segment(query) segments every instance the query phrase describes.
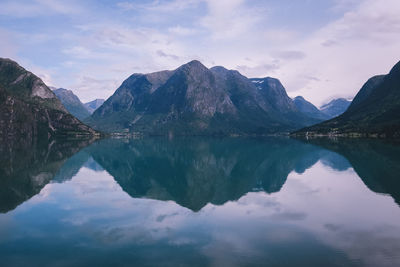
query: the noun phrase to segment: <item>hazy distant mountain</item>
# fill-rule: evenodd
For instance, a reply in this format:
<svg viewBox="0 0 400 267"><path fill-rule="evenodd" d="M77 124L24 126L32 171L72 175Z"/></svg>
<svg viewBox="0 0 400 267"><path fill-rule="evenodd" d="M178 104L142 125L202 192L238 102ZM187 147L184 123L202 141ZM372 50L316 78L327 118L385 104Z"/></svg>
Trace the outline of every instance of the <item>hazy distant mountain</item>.
<svg viewBox="0 0 400 267"><path fill-rule="evenodd" d="M311 103L306 100L301 96L298 96L293 99L293 102L299 111L309 116L310 117L322 120L326 120L332 117L324 113Z"/></svg>
<svg viewBox="0 0 400 267"><path fill-rule="evenodd" d="M60 100L66 109L73 115L80 120L82 120L90 116L89 112L77 96L70 90L59 88L59 89L52 90Z"/></svg>
<svg viewBox="0 0 400 267"><path fill-rule="evenodd" d="M95 99L95 100L88 102L84 104L85 108L87 109L90 114L93 114L94 111L102 105L105 101L104 99Z"/></svg>
<svg viewBox="0 0 400 267"><path fill-rule="evenodd" d="M358 93L347 110L341 115L333 119L314 126L303 129L295 133L300 135L329 134L356 135L375 135L400 137L400 61L392 69L389 74L377 76L373 77L367 81Z"/></svg>
<svg viewBox="0 0 400 267"><path fill-rule="evenodd" d="M321 121L299 112L278 80L270 78L258 79L249 79L238 72L221 67L207 68L198 61L192 61L173 71L164 71L148 74L132 74L101 107L97 109L87 121L91 126L104 131L121 131L138 132L149 134L206 135L249 134L265 134L288 131Z"/></svg>
<svg viewBox="0 0 400 267"><path fill-rule="evenodd" d="M27 142L37 137L50 138L51 136L80 135L92 135L96 133L93 130L79 121L66 110L60 101L52 91L44 84L42 80L30 72L27 71L15 62L9 59L0 58L0 141L5 142L5 140L17 140Z"/></svg>
<svg viewBox="0 0 400 267"><path fill-rule="evenodd" d="M334 99L332 100L328 103L321 106L320 109L322 112L328 116L328 118L333 118L338 116L345 112L350 105L351 103L351 101L343 98L337 98L339 99Z"/></svg>

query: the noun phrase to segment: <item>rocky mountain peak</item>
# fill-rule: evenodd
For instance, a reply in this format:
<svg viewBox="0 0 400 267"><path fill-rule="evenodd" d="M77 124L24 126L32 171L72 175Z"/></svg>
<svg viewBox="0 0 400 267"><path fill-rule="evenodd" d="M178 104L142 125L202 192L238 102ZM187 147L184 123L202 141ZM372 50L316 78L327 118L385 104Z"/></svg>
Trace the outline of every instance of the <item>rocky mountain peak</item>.
<svg viewBox="0 0 400 267"><path fill-rule="evenodd" d="M305 98L301 96L298 96L293 99L293 102L299 111L308 115L308 116L322 120L325 120L329 118L329 116L325 114L321 111L315 106L310 102L305 99Z"/></svg>
<svg viewBox="0 0 400 267"><path fill-rule="evenodd" d="M62 104L60 103L55 95L43 81L38 77L32 73L26 70L22 67L16 62L10 59L6 58L0 58L0 87L3 87L10 94L27 100L36 102L54 109L57 109L62 111L66 111Z"/></svg>
<svg viewBox="0 0 400 267"><path fill-rule="evenodd" d="M79 97L74 94L72 90L70 90L62 88L60 88L53 90L53 91L60 100L64 106L70 113L76 117L81 120L90 116L89 112L84 105L80 100Z"/></svg>
<svg viewBox="0 0 400 267"><path fill-rule="evenodd" d="M50 88L46 86L42 80L32 73L26 70L15 62L9 59L0 59L0 142L29 142L38 138L50 139L51 137L62 136L76 136L80 135L87 136L92 136L97 133L82 123L67 111L61 102Z"/></svg>
<svg viewBox="0 0 400 267"><path fill-rule="evenodd" d="M96 110L87 122L97 128L106 131L129 131L163 135L172 132L185 135L200 134L222 134L245 133L260 134L284 130L319 121L298 112L279 80L271 78L255 79L251 80L241 74L237 71L218 66L209 69L197 60L193 60L172 71L164 71L147 74L130 76L100 108Z"/></svg>
<svg viewBox="0 0 400 267"><path fill-rule="evenodd" d="M181 66L177 69L176 68L175 72L185 71L183 72L194 74L203 73L208 71L210 70L199 61L197 60L193 60Z"/></svg>
<svg viewBox="0 0 400 267"><path fill-rule="evenodd" d="M294 99L294 100L305 101L307 101L303 98L305 97L300 96L296 96Z"/></svg>

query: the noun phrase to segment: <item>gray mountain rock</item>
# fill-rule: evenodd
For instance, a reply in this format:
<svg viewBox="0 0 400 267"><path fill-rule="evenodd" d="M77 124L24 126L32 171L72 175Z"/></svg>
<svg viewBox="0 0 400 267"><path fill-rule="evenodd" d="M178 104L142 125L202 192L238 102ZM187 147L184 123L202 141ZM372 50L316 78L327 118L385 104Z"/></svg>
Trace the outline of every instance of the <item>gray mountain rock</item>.
<svg viewBox="0 0 400 267"><path fill-rule="evenodd" d="M70 90L64 89L65 88L54 89L53 91L60 100L66 109L73 115L80 120L82 120L90 116L89 112L84 105L76 95Z"/></svg>
<svg viewBox="0 0 400 267"><path fill-rule="evenodd" d="M67 111L55 94L43 83L43 81L32 73L27 71L15 62L9 59L0 58L0 142L21 142L28 143L37 138L44 138L72 136L93 136L97 133L89 127L82 123Z"/></svg>
<svg viewBox="0 0 400 267"><path fill-rule="evenodd" d="M233 70L228 70L222 67L214 67L209 69L198 61L192 61L172 71L164 71L148 74L133 74L126 80L122 84L111 97L85 121L97 129L109 132L130 132L154 135L166 135L170 134L183 135L242 135L254 134L258 135L285 132L322 121L299 112L278 80L272 78L250 79Z"/></svg>

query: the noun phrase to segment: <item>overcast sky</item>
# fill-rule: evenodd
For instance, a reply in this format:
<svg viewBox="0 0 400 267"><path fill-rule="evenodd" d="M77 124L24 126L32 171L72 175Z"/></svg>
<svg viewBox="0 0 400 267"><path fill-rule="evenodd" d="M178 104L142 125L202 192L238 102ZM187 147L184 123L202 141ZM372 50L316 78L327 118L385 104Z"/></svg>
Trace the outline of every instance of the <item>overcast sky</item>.
<svg viewBox="0 0 400 267"><path fill-rule="evenodd" d="M144 73L175 68L193 59L198 59L208 67L220 65L237 70L249 77L261 77L270 76L280 79L291 97L301 95L318 106L335 97L353 97L368 78L374 75L387 73L393 65L400 60L400 0L191 0L150 1L40 0L0 0L0 56L14 59L24 67L38 75L49 85L73 90L84 102L97 98L108 98L130 74L137 72Z"/></svg>

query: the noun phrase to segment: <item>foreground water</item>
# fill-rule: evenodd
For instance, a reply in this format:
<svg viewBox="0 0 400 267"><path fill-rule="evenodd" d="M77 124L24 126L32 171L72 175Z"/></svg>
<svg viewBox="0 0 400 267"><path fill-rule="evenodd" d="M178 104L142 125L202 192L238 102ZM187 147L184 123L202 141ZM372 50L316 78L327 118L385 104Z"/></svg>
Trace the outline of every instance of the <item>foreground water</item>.
<svg viewBox="0 0 400 267"><path fill-rule="evenodd" d="M136 140L102 140L91 144L75 142L46 144L32 149L3 148L0 166L0 266L100 266L104 265L139 266L386 266L400 266L400 146L379 141L351 140L316 140L309 142L278 138L274 139L231 139L179 138L170 140L162 138Z"/></svg>

